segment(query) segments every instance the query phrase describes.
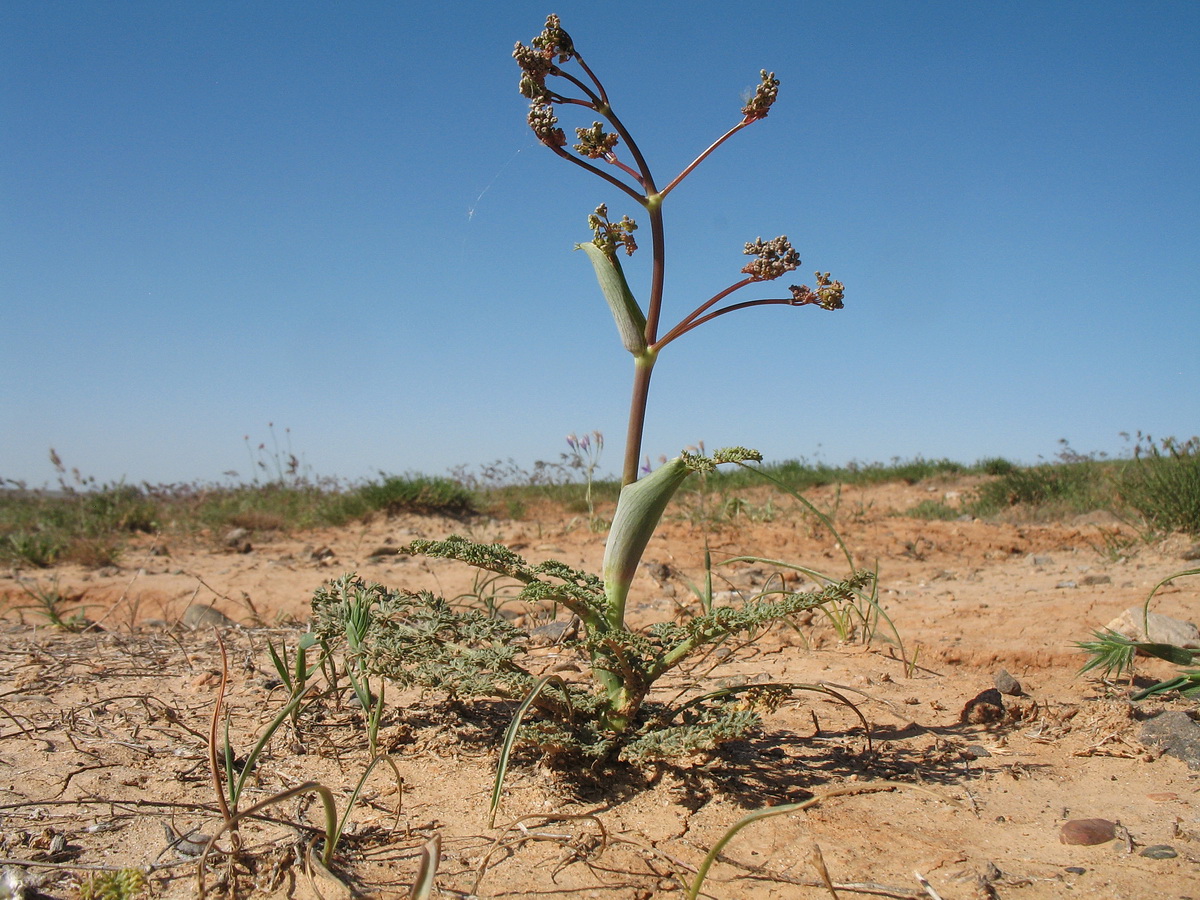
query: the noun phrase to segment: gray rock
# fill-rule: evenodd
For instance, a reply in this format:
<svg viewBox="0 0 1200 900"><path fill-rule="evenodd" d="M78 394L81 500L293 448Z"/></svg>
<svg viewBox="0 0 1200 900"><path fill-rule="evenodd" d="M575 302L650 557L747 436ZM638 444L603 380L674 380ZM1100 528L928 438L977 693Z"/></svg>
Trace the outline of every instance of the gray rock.
<svg viewBox="0 0 1200 900"><path fill-rule="evenodd" d="M1047 555L1036 555L1032 557L1032 564L1035 566L1050 566L1054 564L1053 558Z"/></svg>
<svg viewBox="0 0 1200 900"><path fill-rule="evenodd" d="M194 629L215 627L224 628L237 626L236 622L211 606L197 605L191 605L185 611L181 620L186 627Z"/></svg>
<svg viewBox="0 0 1200 900"><path fill-rule="evenodd" d="M1178 855L1177 851L1169 845L1160 844L1148 846L1140 852L1140 856L1152 859L1165 859L1176 858Z"/></svg>
<svg viewBox="0 0 1200 900"><path fill-rule="evenodd" d="M227 532L223 537L223 541L226 546L237 547L243 542L247 540L250 534L248 529L241 527L236 527Z"/></svg>
<svg viewBox="0 0 1200 900"><path fill-rule="evenodd" d="M580 622L577 617L570 620L558 620L535 628L530 631L531 642L534 647L541 647L555 645L574 638L577 634Z"/></svg>
<svg viewBox="0 0 1200 900"><path fill-rule="evenodd" d="M1160 747L1164 753L1186 762L1190 769L1200 769L1200 726L1183 710L1169 710L1156 715L1143 725L1139 734L1139 740L1144 744Z"/></svg>
<svg viewBox="0 0 1200 900"><path fill-rule="evenodd" d="M1081 583L1086 586L1093 586L1098 585L1111 584L1112 580L1110 576L1097 574L1098 575L1087 575L1082 578Z"/></svg>
<svg viewBox="0 0 1200 900"><path fill-rule="evenodd" d="M1135 641L1172 644L1179 647L1190 649L1200 649L1200 631L1195 624L1152 612L1148 616L1149 623L1148 634L1144 628L1143 607L1130 607L1105 627Z"/></svg>
<svg viewBox="0 0 1200 900"><path fill-rule="evenodd" d="M1071 589L1079 587L1076 581L1069 580L1058 582L1055 586L1056 589Z"/></svg>
<svg viewBox="0 0 1200 900"><path fill-rule="evenodd" d="M1007 670L1001 669L994 676L994 686L1000 693L1012 696L1020 696L1023 692L1022 685Z"/></svg>
<svg viewBox="0 0 1200 900"><path fill-rule="evenodd" d="M1195 560L1200 560L1200 542L1187 549L1181 554L1181 558L1188 561Z"/></svg>

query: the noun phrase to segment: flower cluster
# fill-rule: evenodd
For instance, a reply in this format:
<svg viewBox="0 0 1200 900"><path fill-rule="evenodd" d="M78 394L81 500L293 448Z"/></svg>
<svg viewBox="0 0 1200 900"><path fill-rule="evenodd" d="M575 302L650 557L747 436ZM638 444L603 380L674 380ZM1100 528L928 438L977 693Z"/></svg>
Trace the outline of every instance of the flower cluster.
<svg viewBox="0 0 1200 900"><path fill-rule="evenodd" d="M542 33L531 41L532 48L517 42L513 54L523 73L519 87L520 93L538 105L548 103L551 97L545 86L545 78L556 71L555 60L560 63L569 60L574 54L573 44L569 36L561 27L558 15L549 15Z"/></svg>
<svg viewBox="0 0 1200 900"><path fill-rule="evenodd" d="M833 310L842 309L844 305L844 283L830 279L830 273L815 272L818 287L815 292L806 285L797 286L793 285L789 288L792 294L792 305L800 305L815 304L826 310Z"/></svg>
<svg viewBox="0 0 1200 900"><path fill-rule="evenodd" d="M755 95L742 109L746 123L767 117L769 110L777 98L780 83L773 72L769 73L765 70L760 70L761 82L757 87Z"/></svg>
<svg viewBox="0 0 1200 900"><path fill-rule="evenodd" d="M590 128L576 128L576 133L580 143L573 145L577 153L592 159L605 158L612 153L619 140L618 134L605 132L602 123L595 121Z"/></svg>
<svg viewBox="0 0 1200 900"><path fill-rule="evenodd" d="M799 266L801 259L788 240L786 236L780 236L772 240L764 242L761 237L752 242L745 243L744 254L758 257L743 267L741 271L750 276L752 281L766 281L775 279Z"/></svg>
<svg viewBox="0 0 1200 900"><path fill-rule="evenodd" d="M557 126L558 120L553 107L549 104L543 104L535 102L531 107L528 114L528 123L540 141L550 147L562 147L566 142L566 138L562 129Z"/></svg>
<svg viewBox="0 0 1200 900"><path fill-rule="evenodd" d="M607 205L601 204L588 219L588 224L594 235L593 243L611 258L615 257L618 246L622 247L630 257L637 249L636 241L632 234L638 227L636 223L626 215L618 222L609 222Z"/></svg>

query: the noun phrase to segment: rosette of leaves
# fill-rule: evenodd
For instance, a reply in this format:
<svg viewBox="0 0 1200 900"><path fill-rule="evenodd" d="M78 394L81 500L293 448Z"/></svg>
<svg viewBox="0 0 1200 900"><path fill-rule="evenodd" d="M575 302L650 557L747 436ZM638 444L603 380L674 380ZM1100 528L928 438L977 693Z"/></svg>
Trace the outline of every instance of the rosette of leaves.
<svg viewBox="0 0 1200 900"><path fill-rule="evenodd" d="M637 564L670 498L691 472L710 469L718 462L753 458L753 452L734 447L708 457L685 455L624 490L608 540L604 579L552 560L532 565L504 545L475 543L457 535L441 541L413 541L408 550L431 557L453 559L518 581L522 586L516 598L532 606L559 605L580 619L580 635L571 645L588 662L592 685L570 685L556 679L539 686L533 712L521 729L521 739L553 753L577 753L603 759L623 749L626 758L672 755L709 748L758 726L761 707L740 694L689 708L679 722L673 710L646 701L656 681L695 655L734 635L751 635L779 621L814 607L850 602L871 576L864 574L814 590L760 598L737 606L716 607L683 623L660 622L643 631L630 630L625 621L625 603ZM394 590L348 575L324 585L313 597L314 629L328 647L351 655L362 669L405 686L442 690L455 697L517 698L528 694L540 680L524 664L530 636L519 627L476 610L457 609L437 595Z"/></svg>

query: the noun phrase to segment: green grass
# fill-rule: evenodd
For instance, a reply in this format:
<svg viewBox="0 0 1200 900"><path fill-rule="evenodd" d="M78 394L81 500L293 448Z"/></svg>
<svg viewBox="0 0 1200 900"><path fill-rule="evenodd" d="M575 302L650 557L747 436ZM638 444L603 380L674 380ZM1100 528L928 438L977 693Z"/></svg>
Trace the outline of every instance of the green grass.
<svg viewBox="0 0 1200 900"><path fill-rule="evenodd" d="M874 462L851 462L845 466L835 467L822 463L811 463L802 459L763 464L761 469L793 490L801 491L809 488L834 484L849 485L865 485L901 481L912 484L937 476L954 476L978 470L947 459L929 460L918 457L911 460L893 459L890 463ZM713 488L735 488L761 486L761 479L741 469L711 473L708 477Z"/></svg>
<svg viewBox="0 0 1200 900"><path fill-rule="evenodd" d="M1121 493L1126 504L1140 514L1154 529L1165 532L1180 531L1200 536L1200 437L1193 437L1186 441L1169 438L1157 443L1148 436L1140 436L1134 457L1122 470Z"/></svg>
<svg viewBox="0 0 1200 900"><path fill-rule="evenodd" d="M198 535L206 531L215 535L238 526L255 533L288 532L323 526L336 526L377 513L392 515L403 512L465 516L478 511L477 494L451 479L416 476L382 476L378 479L348 486L329 481L298 480L230 486L210 485L134 486L122 484L80 489L32 490L18 486L0 491L0 563L22 567L43 568L67 562L96 567L118 563L124 542L134 533Z"/></svg>
<svg viewBox="0 0 1200 900"><path fill-rule="evenodd" d="M968 512L982 518L988 518L1017 507L1035 519L1084 513L1099 509L1112 509L1117 503L1116 489L1119 466L1115 462L1087 460L1078 462L1045 464L1029 467L1017 467L981 485L965 505Z"/></svg>
<svg viewBox="0 0 1200 900"><path fill-rule="evenodd" d="M96 485L87 479L72 487L60 479L59 489L28 489L19 484L0 490L0 564L42 569L65 562L97 567L119 563L126 540L133 534L219 535L238 526L258 535L340 525L376 514L440 514L461 518L483 513L518 518L547 505L574 515L587 514L586 487L561 465L542 465L528 472L510 463L486 467L475 475L461 470L452 477L380 474L378 478L354 484L297 476L239 485ZM890 482L913 483L969 475L985 479L957 508L930 499L904 514L929 520L951 520L965 513L976 517L1042 521L1105 509L1136 525L1145 536L1175 531L1200 536L1200 438L1155 440L1139 435L1130 459L1108 460L1071 453L1054 462L1024 467L997 456L966 465L945 459L916 459L834 466L797 459L763 464L762 470L796 493L824 485L866 485ZM707 515L741 519L770 518L777 513L741 492L762 487L761 477L743 469L710 473L704 486ZM597 507L614 504L620 491L617 481L602 479L592 483L592 498ZM676 498L677 515L688 516L697 499L695 489Z"/></svg>

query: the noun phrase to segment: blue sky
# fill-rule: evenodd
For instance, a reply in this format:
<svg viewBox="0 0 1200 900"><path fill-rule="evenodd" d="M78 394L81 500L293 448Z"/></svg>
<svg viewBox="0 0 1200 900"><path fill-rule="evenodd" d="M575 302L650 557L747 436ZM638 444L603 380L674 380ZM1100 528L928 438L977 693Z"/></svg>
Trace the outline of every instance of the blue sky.
<svg viewBox="0 0 1200 900"><path fill-rule="evenodd" d="M7 1L0 8L0 478L52 481L48 449L98 480L176 482L250 473L243 437L269 442L271 421L315 474L357 479L380 471L440 474L459 464L558 458L567 432L599 429L609 437L602 469L618 472L632 370L584 256L571 252L597 203L638 219L639 210L610 187L552 156L529 133L510 50L557 11L663 184L730 125L765 67L783 84L771 116L736 136L667 199L667 325L739 277L744 242L787 233L805 260L794 282L828 269L848 286L844 311L767 307L724 317L667 347L655 370L645 447L654 457L696 442L756 446L770 459L885 460L895 457L1052 457L1064 437L1078 450L1120 452L1122 430L1187 436L1200 431L1200 52L1200 4L1193 2L771 2L447 3L436 13L425 3ZM646 250L628 268L635 292L645 297Z"/></svg>

